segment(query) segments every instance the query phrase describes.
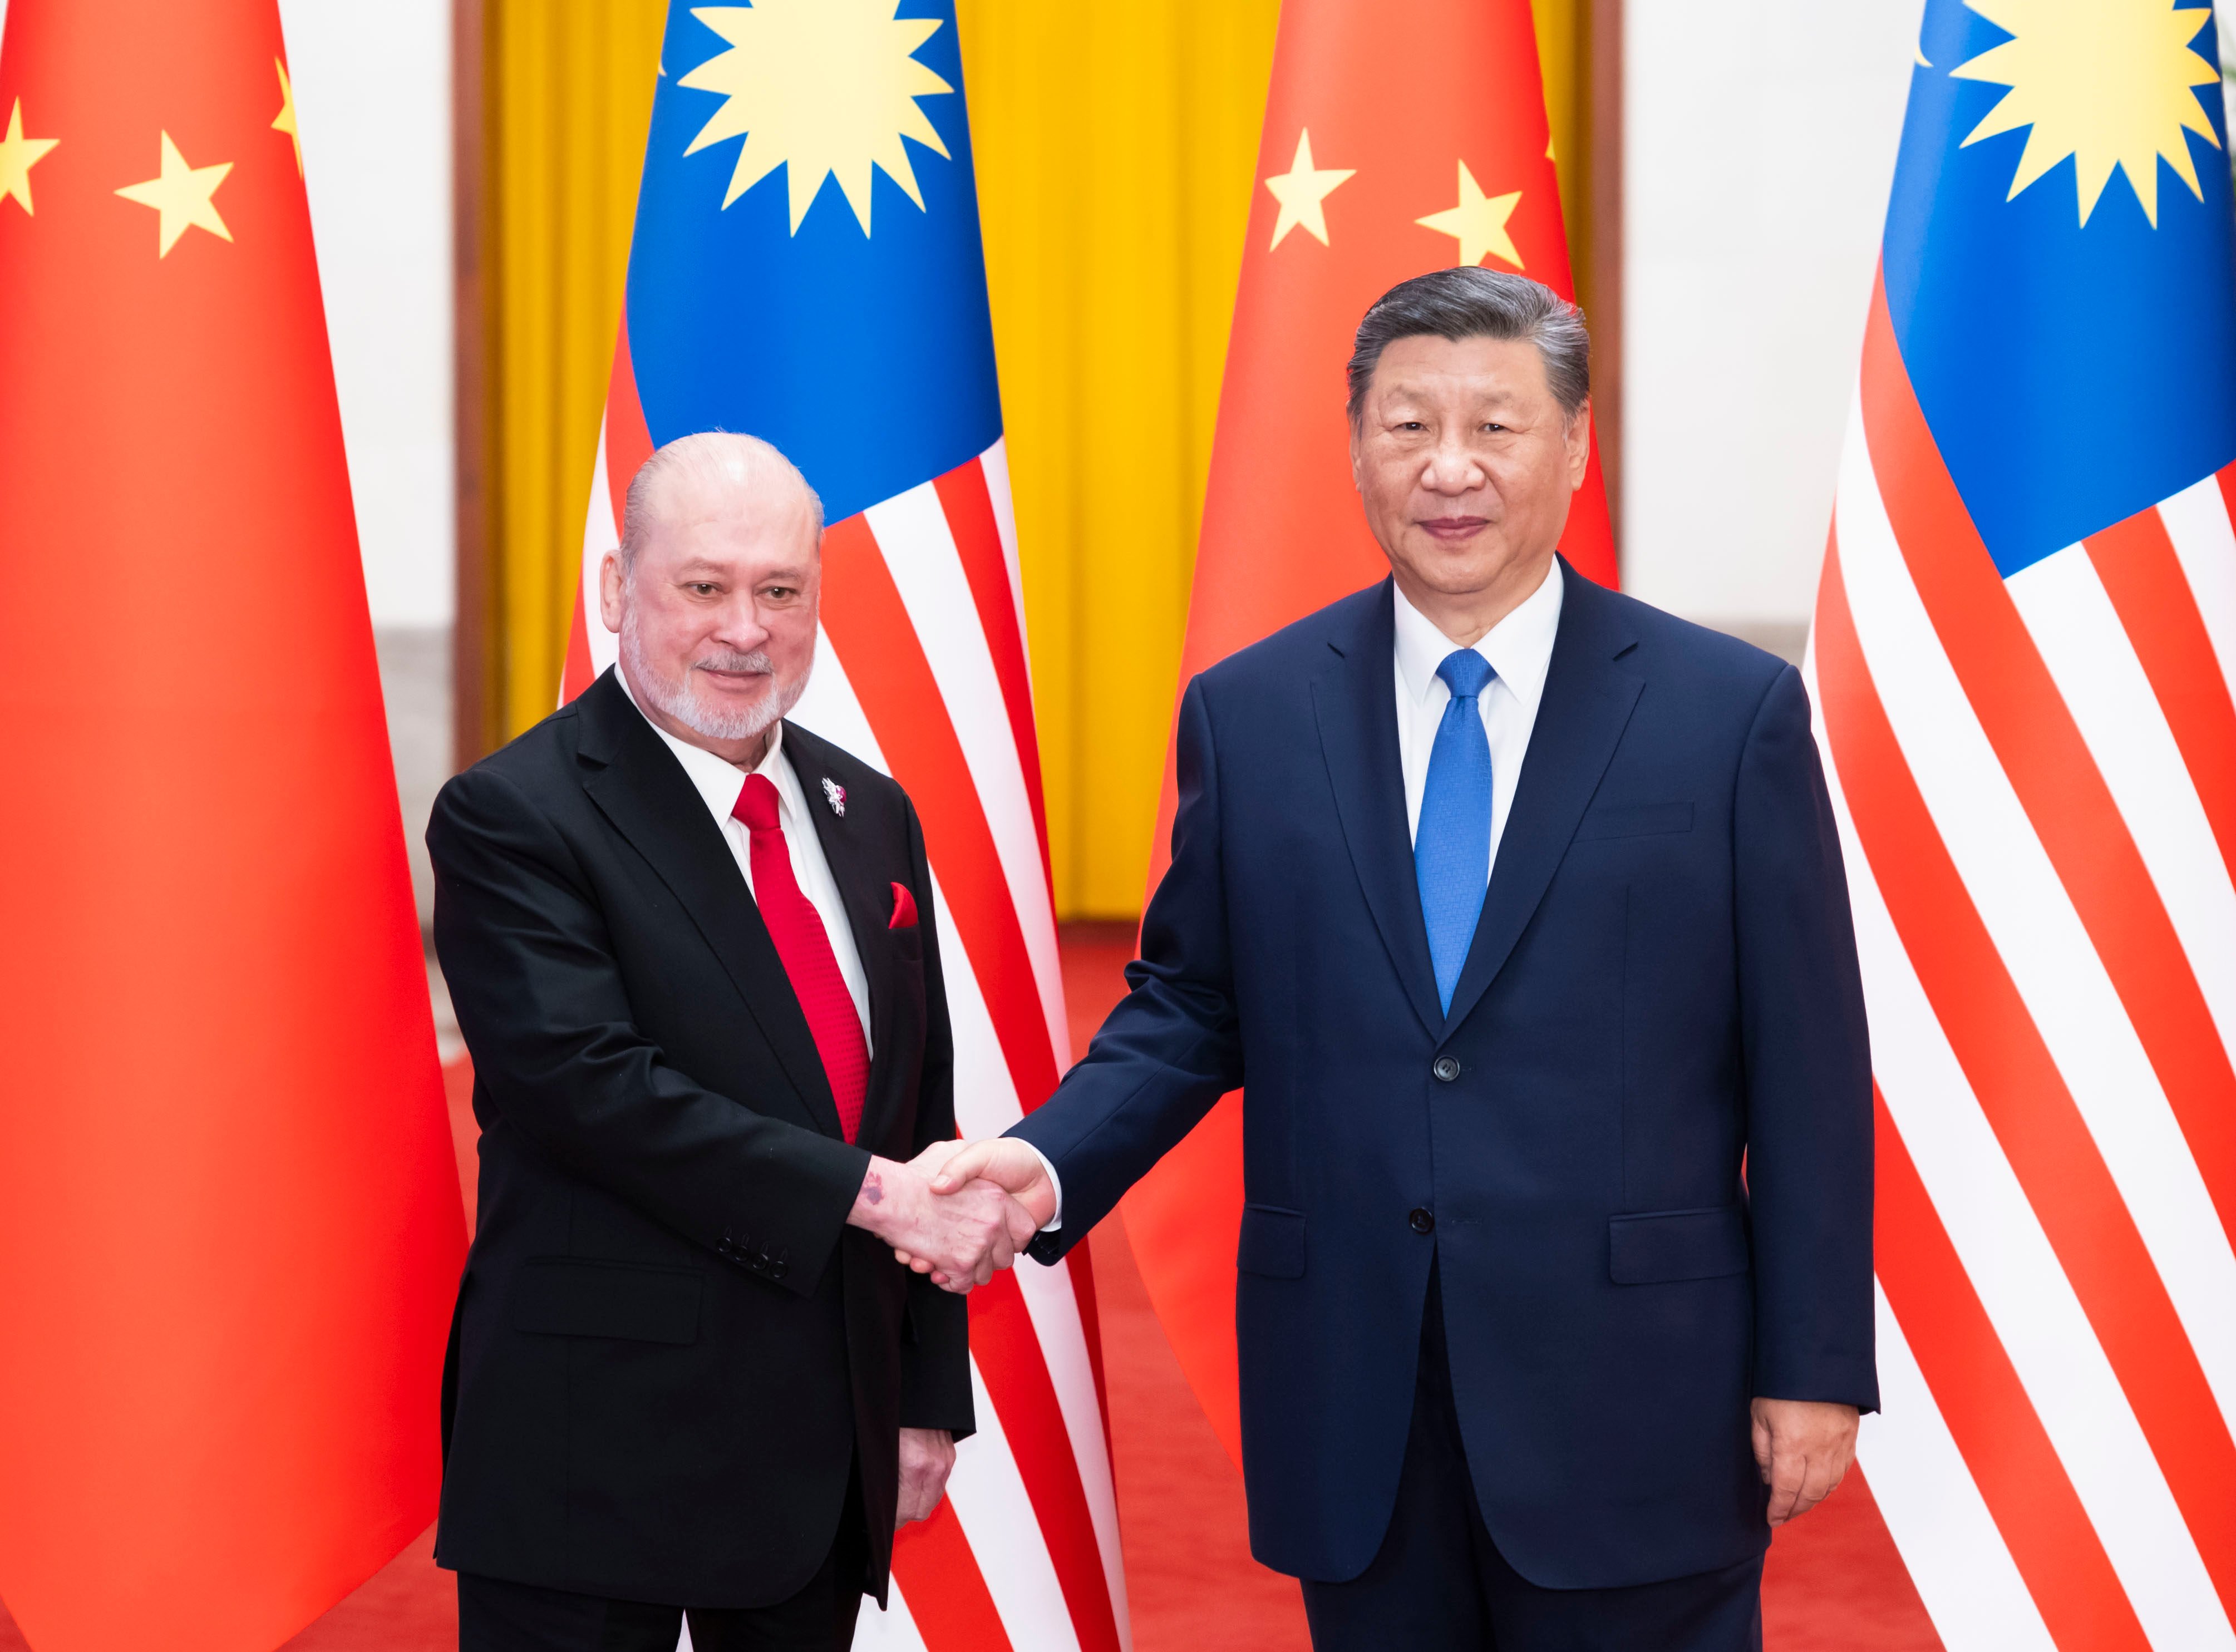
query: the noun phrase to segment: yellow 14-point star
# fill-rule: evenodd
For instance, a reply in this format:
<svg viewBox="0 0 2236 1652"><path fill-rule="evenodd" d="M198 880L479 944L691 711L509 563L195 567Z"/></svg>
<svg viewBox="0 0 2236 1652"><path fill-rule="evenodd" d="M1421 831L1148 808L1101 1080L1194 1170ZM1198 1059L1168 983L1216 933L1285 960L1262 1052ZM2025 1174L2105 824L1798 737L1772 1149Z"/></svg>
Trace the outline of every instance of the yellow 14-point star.
<svg viewBox="0 0 2236 1652"><path fill-rule="evenodd" d="M687 155L742 135L744 138L723 202L725 209L779 166L786 168L791 233L797 234L825 178L834 176L865 238L871 234L873 168L883 170L922 212L926 207L904 138L950 160L945 144L917 100L955 89L913 56L943 25L940 18L897 18L898 0L757 0L753 6L694 6L691 14L729 47L685 73L678 85L726 96L685 150Z"/></svg>
<svg viewBox="0 0 2236 1652"><path fill-rule="evenodd" d="M2162 160L2200 201L2205 198L2185 133L2193 133L2214 148L2220 144L2196 89L2218 83L2217 69L2191 44L2211 25L2213 14L2204 6L2174 9L2167 0L1966 0L1966 6L2011 36L1950 70L1953 78L1989 82L2010 89L1963 140L1963 147L2024 128L2030 128L2006 197L2012 200L2069 156L2073 157L2078 225L2086 227L2114 169L2123 171L2150 225L2157 227L2159 162Z"/></svg>
<svg viewBox="0 0 2236 1652"><path fill-rule="evenodd" d="M1458 202L1455 207L1415 220L1418 225L1456 238L1459 242L1457 265L1478 265L1486 254L1494 254L1519 270L1523 263L1505 227L1522 194L1519 191L1486 198L1463 159L1457 168Z"/></svg>
<svg viewBox="0 0 2236 1652"><path fill-rule="evenodd" d="M1280 205L1269 250L1278 247L1290 231L1300 227L1325 247L1330 243L1324 212L1324 201L1338 186L1355 175L1355 169L1316 169L1307 128L1301 128L1290 172L1267 178L1264 183Z"/></svg>
<svg viewBox="0 0 2236 1652"><path fill-rule="evenodd" d="M156 210L159 214L159 258L166 256L189 227L199 227L228 242L233 239L214 204L214 194L232 169L232 162L191 168L165 130L161 135L161 172L155 179L116 188L115 194Z"/></svg>
<svg viewBox="0 0 2236 1652"><path fill-rule="evenodd" d="M29 138L23 135L21 98L15 100L4 136L0 136L0 202L13 197L29 215L34 212L30 174L31 167L56 148L60 140Z"/></svg>
<svg viewBox="0 0 2236 1652"><path fill-rule="evenodd" d="M274 61L283 100L282 108L271 122L271 128L288 135L293 142L299 179L303 174L302 149L291 80L284 62L275 57Z"/></svg>

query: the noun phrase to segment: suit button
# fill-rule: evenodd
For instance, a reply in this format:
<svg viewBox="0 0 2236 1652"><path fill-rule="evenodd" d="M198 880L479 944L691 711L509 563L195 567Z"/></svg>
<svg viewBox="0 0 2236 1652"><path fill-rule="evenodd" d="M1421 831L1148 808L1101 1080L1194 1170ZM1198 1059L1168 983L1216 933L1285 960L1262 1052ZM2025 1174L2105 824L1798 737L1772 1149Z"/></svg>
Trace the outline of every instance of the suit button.
<svg viewBox="0 0 2236 1652"><path fill-rule="evenodd" d="M1462 1071L1462 1063L1456 1057L1447 1055L1437 1057L1432 1064L1432 1075L1440 1082L1451 1083L1458 1077Z"/></svg>
<svg viewBox="0 0 2236 1652"><path fill-rule="evenodd" d="M1432 1232L1435 1225L1434 1214L1426 1208L1416 1208L1410 1213L1408 1219L1409 1225L1415 1233L1424 1235Z"/></svg>

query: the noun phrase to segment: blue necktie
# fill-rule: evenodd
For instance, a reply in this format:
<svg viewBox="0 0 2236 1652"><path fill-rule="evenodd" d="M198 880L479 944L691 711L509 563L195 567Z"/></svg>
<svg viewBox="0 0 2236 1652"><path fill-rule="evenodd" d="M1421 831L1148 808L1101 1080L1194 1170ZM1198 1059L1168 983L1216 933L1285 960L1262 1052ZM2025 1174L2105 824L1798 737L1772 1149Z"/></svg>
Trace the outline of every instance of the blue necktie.
<svg viewBox="0 0 2236 1652"><path fill-rule="evenodd" d="M1433 744L1415 839L1417 880L1440 1001L1447 1014L1483 905L1490 859L1492 803L1492 760L1477 700L1494 674L1489 663L1472 648L1450 653L1437 670L1451 692Z"/></svg>

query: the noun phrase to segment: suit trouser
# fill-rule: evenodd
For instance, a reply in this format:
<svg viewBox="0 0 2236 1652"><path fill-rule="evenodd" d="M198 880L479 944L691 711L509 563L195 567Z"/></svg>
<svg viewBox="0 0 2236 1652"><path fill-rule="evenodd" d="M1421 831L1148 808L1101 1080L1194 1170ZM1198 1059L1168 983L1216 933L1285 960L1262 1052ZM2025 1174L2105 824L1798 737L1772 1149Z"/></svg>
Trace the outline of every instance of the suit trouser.
<svg viewBox="0 0 2236 1652"><path fill-rule="evenodd" d="M676 1652L681 1624L687 1616L694 1652L846 1652L852 1641L868 1559L867 1530L857 1473L852 1483L831 1552L811 1580L790 1598L766 1607L711 1609L610 1599L460 1572L457 1576L460 1652Z"/></svg>
<svg viewBox="0 0 2236 1652"><path fill-rule="evenodd" d="M1433 1266L1427 1299L1414 1412L1391 1524L1375 1558L1358 1578L1341 1583L1303 1582L1303 1596L1316 1652L1375 1652L1398 1646L1417 1652L1760 1652L1760 1557L1724 1570L1630 1588L1565 1590L1541 1588L1520 1576L1500 1555L1483 1520L1464 1454L1452 1391L1437 1273Z"/></svg>

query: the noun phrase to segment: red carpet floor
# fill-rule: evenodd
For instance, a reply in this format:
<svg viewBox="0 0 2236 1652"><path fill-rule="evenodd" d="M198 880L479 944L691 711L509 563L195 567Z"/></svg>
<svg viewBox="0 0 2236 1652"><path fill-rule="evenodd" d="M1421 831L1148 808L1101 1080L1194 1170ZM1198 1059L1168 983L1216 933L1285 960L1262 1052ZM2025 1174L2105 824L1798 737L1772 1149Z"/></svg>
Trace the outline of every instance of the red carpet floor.
<svg viewBox="0 0 2236 1652"><path fill-rule="evenodd" d="M1200 1412L1154 1314L1119 1223L1108 1224L1090 1241L1100 1299L1115 1471L1137 1652L1302 1652L1307 1642L1297 1585L1248 1557L1242 1482ZM1939 1644L1860 1475L1854 1475L1831 1500L1781 1534L1773 1547L1766 1586L1766 1638L1770 1652L1938 1652ZM450 1577L431 1564L431 1531L289 1644L290 1652L442 1652L456 1644L455 1604ZM1120 972L1133 944L1131 925L1079 925L1066 927L1063 965L1077 1051L1123 988ZM470 1167L473 1127L463 1092L463 1063L451 1076L462 1167ZM0 1652L25 1652L25 1642L0 1607Z"/></svg>

